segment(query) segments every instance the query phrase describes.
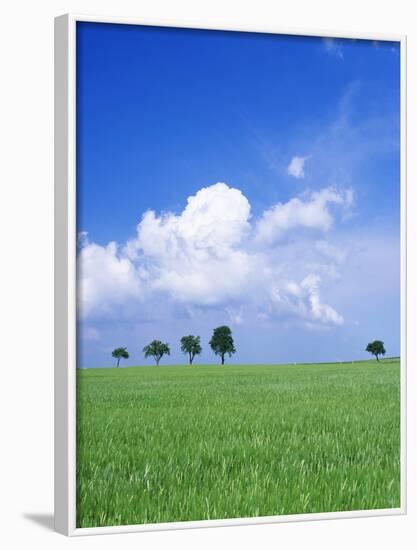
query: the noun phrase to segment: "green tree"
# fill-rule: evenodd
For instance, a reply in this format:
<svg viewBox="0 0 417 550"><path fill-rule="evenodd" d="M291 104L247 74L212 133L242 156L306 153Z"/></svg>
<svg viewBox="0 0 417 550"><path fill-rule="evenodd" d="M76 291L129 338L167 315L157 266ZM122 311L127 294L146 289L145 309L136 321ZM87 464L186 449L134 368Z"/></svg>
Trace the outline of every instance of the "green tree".
<svg viewBox="0 0 417 550"><path fill-rule="evenodd" d="M117 367L119 367L120 360L121 358L125 359L129 358L129 353L128 353L126 348L121 347L114 349L112 352L112 357L116 358L117 360Z"/></svg>
<svg viewBox="0 0 417 550"><path fill-rule="evenodd" d="M142 349L145 355L145 358L152 357L155 359L157 367L158 366L161 358L165 355L170 355L170 351L169 344L162 342L158 340L154 340Z"/></svg>
<svg viewBox="0 0 417 550"><path fill-rule="evenodd" d="M379 340L375 340L375 341L368 343L367 348L366 346L366 351L376 356L377 361L379 361L379 355L385 355L386 351L384 347L384 342Z"/></svg>
<svg viewBox="0 0 417 550"><path fill-rule="evenodd" d="M195 356L201 354L202 348L200 342L200 337L198 336L189 335L181 337L181 350L184 354L188 354L189 358L189 364L192 365Z"/></svg>
<svg viewBox="0 0 417 550"><path fill-rule="evenodd" d="M216 355L219 355L221 358L221 364L224 365L224 358L226 353L230 356L236 352L232 335L231 329L227 326L221 326L214 329L212 337L209 344Z"/></svg>

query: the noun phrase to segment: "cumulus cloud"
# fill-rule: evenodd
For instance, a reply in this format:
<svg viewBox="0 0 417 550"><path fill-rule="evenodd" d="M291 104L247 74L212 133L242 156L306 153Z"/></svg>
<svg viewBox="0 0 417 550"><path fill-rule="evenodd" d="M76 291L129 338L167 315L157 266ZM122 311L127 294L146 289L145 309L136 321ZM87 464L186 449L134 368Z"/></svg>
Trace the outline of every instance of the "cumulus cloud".
<svg viewBox="0 0 417 550"><path fill-rule="evenodd" d="M166 291L180 301L203 305L210 305L232 300L241 293L248 283L250 268L250 258L246 251L237 247L249 233L250 203L239 189L232 188L221 182L209 187L201 189L193 196L188 198L187 206L180 215L169 213L159 216L153 211L146 212L137 228L137 236L126 245L126 253L133 259L144 258L151 266L152 278L151 287L155 290Z"/></svg>
<svg viewBox="0 0 417 550"><path fill-rule="evenodd" d="M334 221L334 217L330 209L330 205L336 205L343 206L345 210L350 207L352 203L353 197L351 190L338 190L332 187L329 187L316 192L311 193L303 198L298 196L285 203L278 203L264 213L256 225L256 239L261 242L265 242L271 244L281 239L291 230L302 228L318 230L326 233L332 226Z"/></svg>
<svg viewBox="0 0 417 550"><path fill-rule="evenodd" d="M237 189L231 188L224 183L218 183L209 187L203 188L187 200L187 206L179 216L169 213L159 217L152 211L146 212L137 228L137 238L129 243L130 252L141 250L147 255L154 257L180 259L184 257L184 252L204 258L213 255L220 257L229 251L231 247L238 244L249 230L250 204L246 197Z"/></svg>
<svg viewBox="0 0 417 550"><path fill-rule="evenodd" d="M139 274L132 263L128 258L119 256L118 247L115 242L111 242L105 246L101 246L86 240L86 235L83 235L83 245L79 253L78 260L78 306L84 317L88 317L94 314L110 314L114 307L125 303L129 300L135 300L141 297L141 284Z"/></svg>
<svg viewBox="0 0 417 550"><path fill-rule="evenodd" d="M277 248L277 243L283 236L300 228L328 231L335 222L330 205L345 207L350 200L346 191L328 188L277 204L263 214L257 222L251 222L251 205L241 191L224 183L219 183L201 189L188 199L184 210L177 214L169 212L159 214L151 210L144 213L137 227L136 236L121 246L113 242L103 246L88 241L87 235L83 233L78 259L79 271L79 310L83 317L114 315L128 307L131 311L157 300L181 305L185 308L216 308L225 313L233 324L242 324L250 316L245 313L246 306L260 319L278 315L284 315L317 324L336 325L343 323L343 318L330 306L322 302L320 291L321 277L327 271L319 266L314 272L310 271L302 256L297 262L291 261L291 251ZM329 261L334 262L335 252L328 243L320 241L310 247L310 253L324 265Z"/></svg>
<svg viewBox="0 0 417 550"><path fill-rule="evenodd" d="M304 178L305 176L304 166L306 162L311 156L294 156L291 160L287 168L287 173L295 178L300 179Z"/></svg>

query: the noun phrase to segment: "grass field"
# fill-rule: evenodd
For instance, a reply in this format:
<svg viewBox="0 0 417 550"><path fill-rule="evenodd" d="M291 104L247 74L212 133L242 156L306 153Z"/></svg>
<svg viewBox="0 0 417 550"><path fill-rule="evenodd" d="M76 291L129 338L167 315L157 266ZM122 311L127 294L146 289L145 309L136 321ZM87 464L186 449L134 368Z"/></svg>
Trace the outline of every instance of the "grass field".
<svg viewBox="0 0 417 550"><path fill-rule="evenodd" d="M341 364L254 366L226 366L142 367L78 370L77 378L77 527L84 527L338 511L400 507L400 369L398 359Z"/></svg>

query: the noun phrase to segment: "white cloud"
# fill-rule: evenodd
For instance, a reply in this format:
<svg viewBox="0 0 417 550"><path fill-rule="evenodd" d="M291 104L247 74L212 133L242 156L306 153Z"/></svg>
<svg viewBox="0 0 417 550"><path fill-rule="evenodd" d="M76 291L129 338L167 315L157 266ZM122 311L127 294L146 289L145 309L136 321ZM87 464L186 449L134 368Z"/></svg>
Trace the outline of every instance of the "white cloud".
<svg viewBox="0 0 417 550"><path fill-rule="evenodd" d="M153 275L152 288L170 293L176 300L204 305L211 305L232 299L241 293L248 280L250 258L244 250L237 248L249 231L250 204L240 190L228 187L225 183L218 183L212 186L199 190L194 196L188 198L187 206L180 215L169 213L158 216L152 211L146 212L138 226L136 238L127 244L126 251L131 258L144 258L152 264L151 270Z"/></svg>
<svg viewBox="0 0 417 550"><path fill-rule="evenodd" d="M320 280L329 270L328 261L334 262L334 252L327 243L309 245L309 255L318 262L313 274L303 256L286 244L284 248L277 248L276 242L284 235L301 228L328 231L334 222L328 205L344 206L350 201L346 191L329 188L278 204L265 212L257 223L250 223L250 203L242 192L221 182L199 190L195 195L188 198L186 207L180 214L146 211L138 225L136 236L121 247L112 241L106 246L90 243L83 232L79 257L79 310L83 317L112 316L117 319L128 310L136 314L140 310L152 311L152 304L178 304L185 308L216 308L227 314L232 323L240 324L250 317L244 308L249 308L258 318L280 315L323 325L337 325L343 323L343 318L331 307L321 302L319 290ZM295 233L298 243L302 243L304 236Z"/></svg>
<svg viewBox="0 0 417 550"><path fill-rule="evenodd" d="M81 249L78 258L78 304L83 316L88 317L94 314L110 314L114 307L125 303L129 300L137 300L141 295L141 282L135 267L129 259L118 254L118 246L114 241L105 246L101 246L84 240L84 245ZM82 235L85 240L87 235Z"/></svg>
<svg viewBox="0 0 417 550"><path fill-rule="evenodd" d="M308 294L308 300L310 307L311 318L325 324L331 324L340 325L344 323L344 318L340 315L330 306L321 302L319 289L320 277L311 273L302 281L301 286Z"/></svg>
<svg viewBox="0 0 417 550"><path fill-rule="evenodd" d="M209 187L203 188L187 200L187 206L179 216L170 213L157 217L154 211L146 211L137 229L137 238L133 244L134 249L143 251L146 255L163 258L181 255L186 251L201 258L206 258L208 254L214 254L220 257L233 246L239 243L250 228L248 221L250 216L250 205L248 199L237 189L231 188L223 183L218 183Z"/></svg>
<svg viewBox="0 0 417 550"><path fill-rule="evenodd" d="M307 196L303 198L297 197L292 199L286 203L279 203L266 211L256 225L256 241L271 244L283 238L288 231L302 228L318 230L326 232L333 226L334 218L330 210L329 205L343 205L345 209L350 207L352 200L351 190L338 190L332 187L329 187L316 192L311 193Z"/></svg>
<svg viewBox="0 0 417 550"><path fill-rule="evenodd" d="M77 247L80 249L88 245L89 243L88 232L86 231L80 231L77 236Z"/></svg>
<svg viewBox="0 0 417 550"><path fill-rule="evenodd" d="M299 283L288 280L272 287L271 291L272 309L272 314L301 319L310 325L314 322L327 326L332 325L340 325L344 323L344 319L329 305L322 303L319 289L321 280L319 276L315 274L309 274Z"/></svg>
<svg viewBox="0 0 417 550"><path fill-rule="evenodd" d="M287 168L287 173L291 176L296 177L294 178L301 179L305 177L304 166L306 162L311 156L294 156L291 160Z"/></svg>

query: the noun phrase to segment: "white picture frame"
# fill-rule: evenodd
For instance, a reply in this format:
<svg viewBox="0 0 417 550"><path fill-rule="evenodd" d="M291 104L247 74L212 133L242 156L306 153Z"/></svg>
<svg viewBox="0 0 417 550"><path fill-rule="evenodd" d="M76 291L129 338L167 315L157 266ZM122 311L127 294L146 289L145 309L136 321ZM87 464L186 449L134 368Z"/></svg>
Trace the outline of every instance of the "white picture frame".
<svg viewBox="0 0 417 550"><path fill-rule="evenodd" d="M146 531L257 524L405 514L406 510L406 332L406 113L406 39L405 35L366 34L272 27L256 28L249 26L235 28L218 26L214 27L193 26L176 21L145 21L133 18L113 17L67 14L55 18L55 528L57 532L70 536L136 532ZM401 324L401 507L393 509L322 513L246 518L87 528L76 528L76 437L76 220L76 23L85 22L116 23L130 25L141 25L270 33L321 37L399 41L401 54Z"/></svg>

